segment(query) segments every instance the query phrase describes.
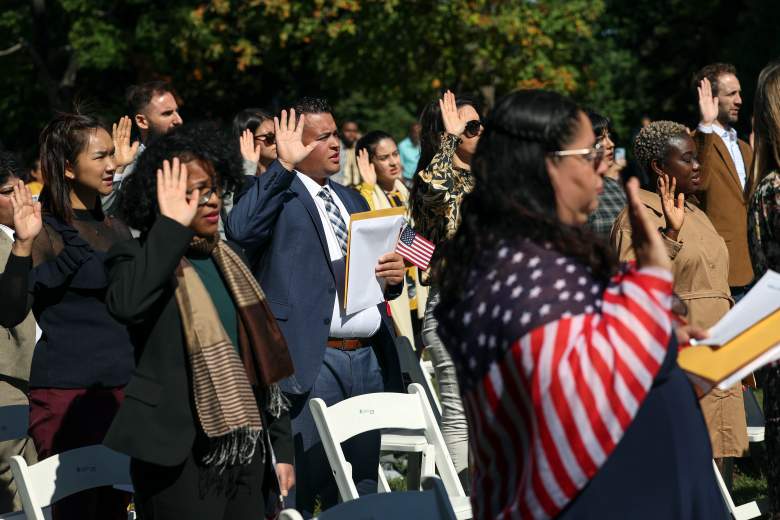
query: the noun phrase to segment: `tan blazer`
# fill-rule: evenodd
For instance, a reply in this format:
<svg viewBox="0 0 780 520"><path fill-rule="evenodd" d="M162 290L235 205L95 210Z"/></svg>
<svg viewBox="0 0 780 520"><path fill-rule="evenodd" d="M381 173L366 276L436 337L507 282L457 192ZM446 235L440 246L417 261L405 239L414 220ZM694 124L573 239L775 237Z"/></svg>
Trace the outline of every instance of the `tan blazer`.
<svg viewBox="0 0 780 520"><path fill-rule="evenodd" d="M747 240L747 209L749 202L749 197L754 181L751 177L752 150L746 142L738 140L739 147L742 154L747 176L745 189L743 190L733 161L723 140L715 133L694 132L694 136L697 146L702 175L702 192L699 196L702 208L707 214L714 227L725 241L730 255L729 286L736 287L748 285L754 278Z"/></svg>
<svg viewBox="0 0 780 520"><path fill-rule="evenodd" d="M30 369L35 342L36 331L34 318L31 311L22 323L10 329L0 328L0 378L18 380L25 383L29 380ZM4 231L0 230L0 270L4 270L6 263L11 251L12 239L6 235ZM0 396L0 402L2 402L2 396Z"/></svg>

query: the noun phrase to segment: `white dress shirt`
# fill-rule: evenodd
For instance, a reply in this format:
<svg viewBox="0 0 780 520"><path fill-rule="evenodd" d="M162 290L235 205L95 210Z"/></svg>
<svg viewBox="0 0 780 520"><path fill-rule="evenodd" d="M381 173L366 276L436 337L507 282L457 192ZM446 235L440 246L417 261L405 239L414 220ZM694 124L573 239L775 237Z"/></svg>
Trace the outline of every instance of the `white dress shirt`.
<svg viewBox="0 0 780 520"><path fill-rule="evenodd" d="M726 129L716 124L708 125L703 125L699 124L698 130L705 133L716 133L723 141L729 153L736 168L743 191L746 183L746 170L742 154L739 147L737 133L734 128Z"/></svg>
<svg viewBox="0 0 780 520"><path fill-rule="evenodd" d="M377 307L373 306L347 316L339 304L338 294L334 298L334 303L329 335L338 338L367 338L373 336L381 325L381 315ZM348 229L350 222L350 214L337 194L330 186L331 181L327 180L324 186L320 186L317 182L302 173L296 171L297 176L301 180L313 199L318 211L321 223L325 233L331 262L344 258L344 256L325 208L325 202L318 194L323 188L327 188ZM337 292L343 292L343 288L337 288Z"/></svg>
<svg viewBox="0 0 780 520"><path fill-rule="evenodd" d="M0 231L4 232L11 240L14 240L14 230L11 228L4 225L0 224ZM36 330L36 334L35 338L36 344L42 335L42 331L36 322L35 326Z"/></svg>

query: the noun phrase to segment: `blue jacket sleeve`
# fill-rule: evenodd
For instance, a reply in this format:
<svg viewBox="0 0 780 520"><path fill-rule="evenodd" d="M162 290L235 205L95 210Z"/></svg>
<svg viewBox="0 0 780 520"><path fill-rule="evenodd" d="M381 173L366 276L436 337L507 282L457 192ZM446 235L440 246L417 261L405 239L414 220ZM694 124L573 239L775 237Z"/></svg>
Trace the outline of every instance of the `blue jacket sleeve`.
<svg viewBox="0 0 780 520"><path fill-rule="evenodd" d="M274 161L262 176L249 178L246 186L238 196L230 213L227 218L225 228L227 238L235 242L245 249L248 255L252 258L271 238L275 224L284 202L284 194L291 184L295 176L293 172L285 170L278 161Z"/></svg>

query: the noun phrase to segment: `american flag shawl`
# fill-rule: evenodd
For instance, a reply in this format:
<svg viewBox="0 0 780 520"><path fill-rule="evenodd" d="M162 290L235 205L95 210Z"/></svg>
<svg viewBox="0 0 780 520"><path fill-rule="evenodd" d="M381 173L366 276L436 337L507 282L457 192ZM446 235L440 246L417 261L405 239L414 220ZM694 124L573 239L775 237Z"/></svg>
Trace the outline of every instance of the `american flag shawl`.
<svg viewBox="0 0 780 520"><path fill-rule="evenodd" d="M436 312L439 322L438 332L451 354L457 371L470 431L470 450L475 460L471 497L475 519L498 518L546 519L554 517L574 499L609 457L641 406L666 355L671 332L672 273L657 268L632 269L615 276L607 286L595 280L587 267L545 246L522 239L511 245L501 242L470 275L464 286L465 297L448 308L440 304Z"/></svg>

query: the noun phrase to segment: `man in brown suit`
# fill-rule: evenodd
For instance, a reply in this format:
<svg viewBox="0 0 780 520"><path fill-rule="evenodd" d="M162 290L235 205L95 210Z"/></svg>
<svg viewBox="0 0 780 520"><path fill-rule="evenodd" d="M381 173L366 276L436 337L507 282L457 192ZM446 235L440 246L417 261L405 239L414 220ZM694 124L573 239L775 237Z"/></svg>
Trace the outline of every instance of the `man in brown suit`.
<svg viewBox="0 0 780 520"><path fill-rule="evenodd" d="M752 160L752 150L748 144L738 138L736 130L731 126L737 122L742 103L740 86L734 65L719 63L704 66L694 79L699 95L700 122L694 135L698 148L698 157L701 165L702 181L701 207L706 213L717 231L725 240L730 257L728 282L735 300L740 299L748 290L753 280L753 273L747 240L747 205L752 183L750 168Z"/></svg>

